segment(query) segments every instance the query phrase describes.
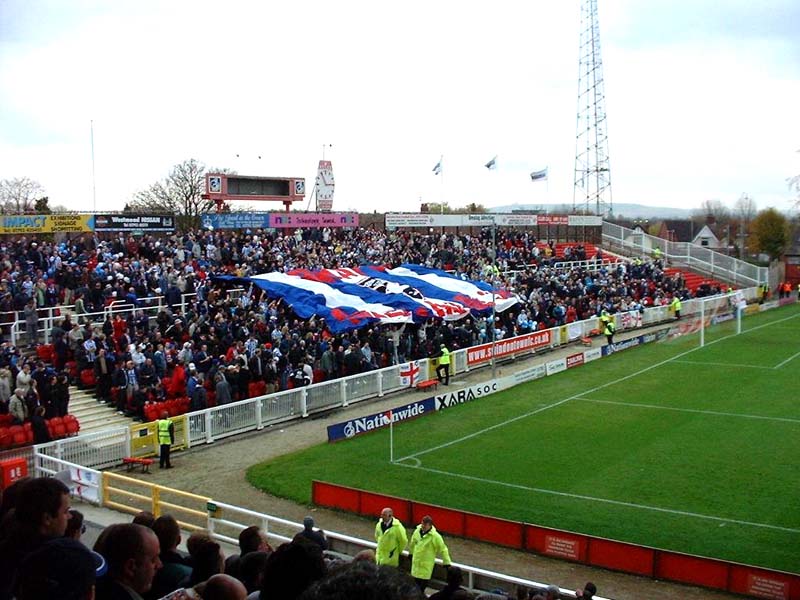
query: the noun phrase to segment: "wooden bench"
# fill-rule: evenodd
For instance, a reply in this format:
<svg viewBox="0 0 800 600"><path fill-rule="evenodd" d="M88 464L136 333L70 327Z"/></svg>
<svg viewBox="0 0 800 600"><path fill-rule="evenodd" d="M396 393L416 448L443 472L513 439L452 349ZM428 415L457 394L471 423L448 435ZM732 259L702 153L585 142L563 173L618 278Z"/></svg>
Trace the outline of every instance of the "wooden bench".
<svg viewBox="0 0 800 600"><path fill-rule="evenodd" d="M423 391L430 388L437 389L439 383L438 379L432 379L419 382L416 386L417 390Z"/></svg>
<svg viewBox="0 0 800 600"><path fill-rule="evenodd" d="M129 473L136 465L140 465L143 473L149 472L149 467L154 463L153 459L146 458L128 457L123 457L123 464L125 464Z"/></svg>

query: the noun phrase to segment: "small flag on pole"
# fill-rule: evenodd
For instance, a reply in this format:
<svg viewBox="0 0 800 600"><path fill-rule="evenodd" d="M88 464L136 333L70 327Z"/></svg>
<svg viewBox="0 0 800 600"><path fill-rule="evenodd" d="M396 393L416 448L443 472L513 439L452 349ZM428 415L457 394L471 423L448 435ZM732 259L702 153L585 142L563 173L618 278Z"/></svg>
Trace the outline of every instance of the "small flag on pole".
<svg viewBox="0 0 800 600"><path fill-rule="evenodd" d="M484 165L487 169L492 170L496 169L497 154L493 158Z"/></svg>
<svg viewBox="0 0 800 600"><path fill-rule="evenodd" d="M532 181L535 181L547 179L548 173L548 169L547 167L539 171L534 171L530 173L530 177Z"/></svg>
<svg viewBox="0 0 800 600"><path fill-rule="evenodd" d="M440 159L434 167L432 172L436 175L440 175L442 172L442 158L444 157L440 157Z"/></svg>
<svg viewBox="0 0 800 600"><path fill-rule="evenodd" d="M387 424L392 424L393 420L393 414L392 409L384 413L384 418Z"/></svg>

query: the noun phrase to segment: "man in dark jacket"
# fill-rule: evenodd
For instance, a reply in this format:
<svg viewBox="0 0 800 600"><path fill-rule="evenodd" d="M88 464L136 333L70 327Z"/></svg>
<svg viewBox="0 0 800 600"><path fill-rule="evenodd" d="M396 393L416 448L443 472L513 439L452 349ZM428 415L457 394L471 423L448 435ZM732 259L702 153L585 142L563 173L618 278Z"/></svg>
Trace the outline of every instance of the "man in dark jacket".
<svg viewBox="0 0 800 600"><path fill-rule="evenodd" d="M19 493L9 528L0 545L0 600L6 600L13 597L19 565L27 556L50 540L63 536L70 518L70 500L69 489L60 480L53 478L37 478L23 483Z"/></svg>

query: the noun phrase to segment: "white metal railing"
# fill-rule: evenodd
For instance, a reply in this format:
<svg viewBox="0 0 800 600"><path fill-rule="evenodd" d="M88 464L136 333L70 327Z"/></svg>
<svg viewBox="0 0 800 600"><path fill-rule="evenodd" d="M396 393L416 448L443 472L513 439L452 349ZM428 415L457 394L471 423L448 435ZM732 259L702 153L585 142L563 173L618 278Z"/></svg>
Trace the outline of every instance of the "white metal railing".
<svg viewBox="0 0 800 600"><path fill-rule="evenodd" d="M167 304L165 295L144 297L138 299L139 305L135 306L125 300L117 300L104 307L102 311L76 313L74 305L62 305L37 309L39 316L37 331L37 339L48 345L51 341L51 333L54 325L68 314L77 322L81 319L90 329L101 327L106 318L140 311L152 314L148 316L155 317ZM10 340L14 345L18 345L21 339L26 339L26 324L24 318L21 318L21 311L6 311L0 313L0 326L10 327ZM187 303L197 296L196 292L181 294L180 307L181 314L185 313ZM228 291L228 295L234 299L238 299L247 291L239 287ZM44 317L40 314L45 311Z"/></svg>
<svg viewBox="0 0 800 600"><path fill-rule="evenodd" d="M386 394L409 388L401 385L400 366L394 365L385 368L252 398L187 414L188 433L187 442L189 446L207 443L242 433L256 430L354 403L382 397ZM123 458L130 455L130 430L126 427L118 427L98 432L58 440L37 447L42 454L93 468L104 468L120 464ZM588 335L599 327L597 316L549 330L549 343L544 347L519 351L497 360L511 360L534 353L539 353L568 344ZM669 307L665 305L613 315L619 330L633 329L663 322L672 318ZM469 347L451 352L453 374L468 372L473 369L488 366L489 362L470 366L468 360ZM420 370L416 381L423 381L434 376L429 359L418 359ZM683 303L682 313L687 316L700 313L701 300L688 300ZM751 301L757 299L757 288L743 290L745 300Z"/></svg>
<svg viewBox="0 0 800 600"><path fill-rule="evenodd" d="M247 527L255 525L259 526L271 542L283 543L291 541L295 534L303 530L304 524L213 500L211 502L217 510L209 513L207 529L213 538L232 544L238 545L238 533ZM459 567L466 575L465 586L477 590L486 590L504 588L509 596L513 598L514 586L524 586L537 592L546 589L548 584L507 575L455 562L452 565ZM376 542L326 530L325 535L329 543L330 550L351 556L362 550L375 550L377 546ZM560 588L560 595L565 598L575 598L575 591ZM436 559L437 565L443 565L441 559ZM596 600L607 600L602 597L595 596ZM404 551L402 555L409 556L408 551ZM221 518L214 516L219 511Z"/></svg>
<svg viewBox="0 0 800 600"><path fill-rule="evenodd" d="M603 244L629 252L647 255L653 255L655 248L659 248L671 264L682 264L740 286L755 286L768 282L768 269L720 253L708 248L685 242L674 242L644 233L640 233L603 220L602 234Z"/></svg>
<svg viewBox="0 0 800 600"><path fill-rule="evenodd" d="M409 387L401 385L400 366L394 365L389 367L252 398L188 414L189 445L211 443L216 440L329 410L380 397ZM597 316L549 330L549 345L533 350L522 350L501 359L510 360L534 353L540 353L575 341L590 334L599 327ZM616 313L614 317L619 330L633 329L666 321L672 318L669 307L664 305L626 313ZM453 375L489 365L489 361L471 368L468 361L469 347L451 352ZM429 359L418 359L420 370L416 381L423 381L434 376ZM699 301L689 300L683 303L682 313L687 316L699 312ZM756 299L756 289L745 291L746 300Z"/></svg>
<svg viewBox="0 0 800 600"><path fill-rule="evenodd" d="M103 502L102 475L100 470L94 469L72 462L55 458L42 453L37 445L34 451L34 468L32 472L36 477L50 476L69 471L69 485L72 495L92 504L102 506Z"/></svg>
<svg viewBox="0 0 800 600"><path fill-rule="evenodd" d="M46 457L79 465L90 468L101 469L118 466L124 457L131 455L131 435L129 426L118 426L112 428L61 439L36 446L36 453Z"/></svg>
<svg viewBox="0 0 800 600"><path fill-rule="evenodd" d="M304 527L301 523L213 500L209 502L206 528L214 539L238 546L238 533L249 526L258 525L275 545L290 541ZM103 473L99 470L49 456L41 452L37 445L33 455L35 462L32 473L38 477L68 473L71 495L93 505L104 506L103 487ZM463 571L467 577L465 582L467 587L478 590L505 588L507 592L512 593L515 586L523 586L536 591L545 590L547 584L503 574L460 563L452 563ZM375 542L327 530L325 534L332 551L352 556L361 550L377 548ZM564 597L571 598L576 596L573 591L561 588L559 593ZM606 600L597 595L597 600ZM441 565L442 561L437 559L437 564ZM215 517L218 512L222 517Z"/></svg>
<svg viewBox="0 0 800 600"><path fill-rule="evenodd" d="M303 417L338 406L347 406L350 402L379 397L385 393L401 389L398 364L382 369L305 387L267 395L188 414L188 446L257 429L279 422ZM60 440L37 446L33 450L34 472L38 475L51 475L69 469L74 494L90 502L102 505L102 474L98 469L120 465L124 457L130 455L131 437L129 427L117 428ZM239 540L222 532L223 528L231 528L236 532L257 522L271 538L283 542L292 538L285 531L299 531L302 526L298 523L215 501L214 505L223 510L224 518L216 518L213 513L208 513L208 529L215 538L235 544ZM521 585L538 590L546 588L544 584L469 566L458 564L468 575L468 587L484 589ZM668 306L647 308L642 312L617 313L613 317L623 329L658 323L671 318ZM561 334L561 327L554 328L549 349L565 344L596 328L597 316L565 326L568 332L565 340ZM376 547L373 542L329 531L326 535L334 547L365 549ZM452 352L454 373L470 371L467 361L468 348ZM698 314L703 300L687 300L681 309L685 315ZM421 359L419 378L423 379L431 376L429 359ZM758 298L757 288L742 290L746 301ZM560 589L562 597L576 597L573 591ZM31 457L30 448L18 451L21 456ZM529 350L514 355L531 354ZM238 521L242 516L247 522Z"/></svg>

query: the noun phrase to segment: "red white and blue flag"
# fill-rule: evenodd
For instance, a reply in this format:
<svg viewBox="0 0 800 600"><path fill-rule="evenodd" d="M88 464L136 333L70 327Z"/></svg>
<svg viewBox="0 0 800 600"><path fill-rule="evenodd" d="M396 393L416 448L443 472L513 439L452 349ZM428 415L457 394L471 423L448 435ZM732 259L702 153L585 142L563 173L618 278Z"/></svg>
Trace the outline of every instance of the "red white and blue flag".
<svg viewBox="0 0 800 600"><path fill-rule="evenodd" d="M493 290L486 282L464 280L441 271L420 266L405 264L393 269L382 266L365 266L343 269L326 269L315 271L299 269L285 273L275 272L258 275L248 278L222 277L218 279L254 284L266 292L269 297L284 300L300 318L323 317L331 331L336 333L374 324L398 324L423 321L432 318L454 321L470 315L485 315L494 308L496 312L502 312L517 302L518 298L503 290Z"/></svg>

